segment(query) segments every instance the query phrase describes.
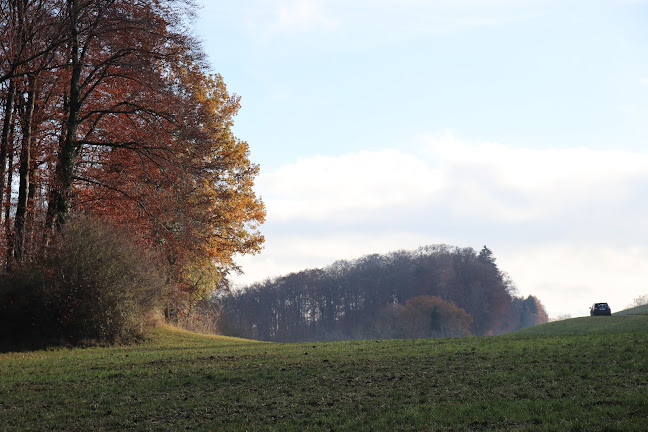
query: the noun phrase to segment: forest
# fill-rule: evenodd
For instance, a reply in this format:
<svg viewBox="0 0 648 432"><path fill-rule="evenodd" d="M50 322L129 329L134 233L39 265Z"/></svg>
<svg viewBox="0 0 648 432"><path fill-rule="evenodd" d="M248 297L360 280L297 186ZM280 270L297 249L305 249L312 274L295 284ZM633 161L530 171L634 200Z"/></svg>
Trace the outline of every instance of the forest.
<svg viewBox="0 0 648 432"><path fill-rule="evenodd" d="M507 274L498 268L493 252L485 246L478 254L473 248L462 248L443 245L431 245L412 251L398 251L382 255L374 254L350 261L338 261L325 268L307 270L253 284L222 298L223 315L220 325L225 334L262 340L288 342L363 339L450 337L499 334L547 322L547 314L542 304L535 296L519 297L515 285Z"/></svg>
<svg viewBox="0 0 648 432"><path fill-rule="evenodd" d="M248 144L234 136L230 128L241 103L238 96L229 94L222 76L210 73L200 43L192 36L190 24L196 5L187 0L0 0L0 329L14 335L19 328L68 340L91 338L111 340L133 336L147 312L164 309L168 318L177 320L191 312L193 303L221 287L227 273L238 270L232 258L236 254L258 253L264 240L258 229L265 217L265 205L252 189L259 167L249 160Z"/></svg>

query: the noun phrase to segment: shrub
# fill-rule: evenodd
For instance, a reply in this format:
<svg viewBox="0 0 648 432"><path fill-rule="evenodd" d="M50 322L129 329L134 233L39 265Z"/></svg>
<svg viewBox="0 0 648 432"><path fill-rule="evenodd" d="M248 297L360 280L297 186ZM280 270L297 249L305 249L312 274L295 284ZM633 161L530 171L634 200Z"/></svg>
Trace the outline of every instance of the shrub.
<svg viewBox="0 0 648 432"><path fill-rule="evenodd" d="M400 308L397 318L402 337L411 338L450 337L470 336L470 326L473 320L472 316L463 309L456 306L454 302L444 300L435 296L417 296L407 301L404 306Z"/></svg>
<svg viewBox="0 0 648 432"><path fill-rule="evenodd" d="M7 277L0 295L7 303L4 317L0 321L13 317L14 321L11 327L21 335L38 344L64 341L71 344L128 342L143 336L148 316L159 306L166 292L166 284L158 271L153 259L149 256L121 230L84 218L79 218L69 222L53 241L46 254L23 263L12 276Z"/></svg>

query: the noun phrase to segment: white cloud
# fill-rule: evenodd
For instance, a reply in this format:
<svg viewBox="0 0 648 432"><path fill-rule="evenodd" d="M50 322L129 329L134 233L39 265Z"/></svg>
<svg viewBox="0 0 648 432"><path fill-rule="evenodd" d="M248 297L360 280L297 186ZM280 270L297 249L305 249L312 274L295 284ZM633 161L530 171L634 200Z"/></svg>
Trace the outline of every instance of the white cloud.
<svg viewBox="0 0 648 432"><path fill-rule="evenodd" d="M392 149L372 152L366 151L334 157L318 156L303 159L260 177L258 186L267 204L270 217L277 221L345 222L382 218L384 211L398 208L408 211L434 211L466 219L474 218L477 211L480 219L496 223L545 221L549 218L573 220L567 212L599 208L605 217L613 215L629 217L620 206L633 203L641 180L648 180L648 154L637 154L621 151L597 151L584 148L536 150L506 147L496 143L469 143L446 135L439 137L425 137L425 147L416 153ZM581 214L590 218L598 216Z"/></svg>
<svg viewBox="0 0 648 432"><path fill-rule="evenodd" d="M248 282L310 267L322 267L337 260L442 242L459 246L480 247L487 243L499 258L502 269L510 273L522 293L538 295L553 316L563 314L582 315L587 303L607 300L619 310L639 294L646 281L642 270L648 266L648 205L643 198L648 184L648 154L609 150L600 151L583 148L559 149L529 149L508 147L498 143L462 141L446 134L419 138L420 147L410 151L391 149L305 158L259 177L256 187L268 207L268 221L264 228L268 244L261 256L244 258L241 263L248 274L239 280Z"/></svg>
<svg viewBox="0 0 648 432"><path fill-rule="evenodd" d="M323 10L321 4L315 0L292 0L282 4L279 9L277 25L278 29L290 31L294 30L307 31L312 29L325 30L330 30L340 26L337 21L327 16Z"/></svg>
<svg viewBox="0 0 648 432"><path fill-rule="evenodd" d="M339 21L330 17L324 9L320 0L281 0L279 1L258 1L248 8L247 17L247 23L249 31L264 40L279 34L291 34L315 31L332 31L340 26Z"/></svg>
<svg viewBox="0 0 648 432"><path fill-rule="evenodd" d="M428 165L418 157L395 150L384 150L379 152L363 152L335 157L318 156L300 160L294 164L284 166L272 173L262 175L258 182L268 205L268 212L281 221L295 220L322 221L329 221L336 218L351 218L366 217L366 213L401 205L410 205L418 199L431 196L441 188L441 173Z"/></svg>
<svg viewBox="0 0 648 432"><path fill-rule="evenodd" d="M445 183L451 186L450 195L461 198L453 201L458 205L467 204L466 212L471 210L476 202L484 204L481 210L483 215L493 214L496 220L507 221L517 220L540 221L550 217L566 217L565 211L583 211L592 207L601 209L606 217L616 213L620 217L628 217L618 205L633 203L636 198L633 194L640 185L640 179L648 180L648 154L638 154L625 151L598 151L585 148L551 149L535 149L511 148L495 143L469 143L454 139L450 134L440 138L428 138L428 156L441 164L442 173L450 179ZM589 218L596 215L580 214Z"/></svg>

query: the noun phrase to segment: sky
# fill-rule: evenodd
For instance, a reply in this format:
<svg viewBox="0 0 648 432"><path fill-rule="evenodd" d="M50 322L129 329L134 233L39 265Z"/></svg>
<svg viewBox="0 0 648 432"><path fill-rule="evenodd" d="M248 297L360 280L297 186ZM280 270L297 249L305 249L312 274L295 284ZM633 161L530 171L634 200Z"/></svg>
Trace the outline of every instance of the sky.
<svg viewBox="0 0 648 432"><path fill-rule="evenodd" d="M199 0L194 34L202 41L212 72L222 74L230 92L240 96L242 107L235 121L234 133L250 145L250 159L261 167L254 189L267 206L267 221L260 228L266 239L264 250L258 255L237 258L245 273L233 279L241 285L310 268L325 267L335 261L440 243L479 250L485 245L494 252L499 268L510 275L522 296L537 295L551 317L585 316L593 302L607 301L615 312L648 290L648 0L244 0L232 1Z"/></svg>

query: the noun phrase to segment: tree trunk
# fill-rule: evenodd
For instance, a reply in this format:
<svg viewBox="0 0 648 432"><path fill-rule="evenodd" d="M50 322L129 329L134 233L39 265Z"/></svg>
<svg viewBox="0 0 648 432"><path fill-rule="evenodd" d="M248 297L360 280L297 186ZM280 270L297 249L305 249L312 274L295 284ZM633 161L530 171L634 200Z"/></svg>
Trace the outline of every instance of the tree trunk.
<svg viewBox="0 0 648 432"><path fill-rule="evenodd" d="M15 84L14 80L10 80L9 85L5 107L5 115L3 125L0 147L0 207L2 207L4 196L7 156L9 147L10 132L13 118L15 92Z"/></svg>
<svg viewBox="0 0 648 432"><path fill-rule="evenodd" d="M37 244L36 239L38 234L42 233L42 226L37 227L37 216L39 208L38 204L42 201L40 196L41 192L41 186L40 179L38 175L38 167L37 162L33 157L29 169L29 177L30 181L29 192L27 199L27 208L31 210L27 212L27 216L25 222L28 229L26 230L24 252L27 254L31 254L37 250L39 245ZM32 136L37 137L38 135L38 123L35 123L32 132Z"/></svg>
<svg viewBox="0 0 648 432"><path fill-rule="evenodd" d="M35 101L35 93L36 79L32 77L29 81L29 87L22 131L22 139L19 170L19 191L15 222L13 249L13 257L17 263L22 259L24 252L26 220L30 182L31 148L32 144L33 116Z"/></svg>
<svg viewBox="0 0 648 432"><path fill-rule="evenodd" d="M6 243L6 252L4 256L6 259L5 265L8 266L13 252L11 247L13 240L11 228L12 228L11 210L12 206L11 204L14 164L14 156L13 145L10 145L8 150L7 165L7 173L8 171L7 182L5 188L7 192L6 197L6 203L4 215L4 219ZM12 122L10 129L10 136L14 136L14 123ZM10 141L11 144L14 144Z"/></svg>
<svg viewBox="0 0 648 432"><path fill-rule="evenodd" d="M67 118L65 128L65 136L59 151L55 172L55 183L52 190L52 199L49 205L52 207L52 211L48 212L51 216L51 221L59 230L69 217L74 173L80 149L78 143L78 136L79 118L82 102L80 87L80 81L83 64L83 51L80 46L80 38L78 26L78 8L76 0L68 0L68 10L70 22L71 47L70 58L72 71L70 81Z"/></svg>

